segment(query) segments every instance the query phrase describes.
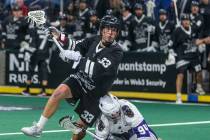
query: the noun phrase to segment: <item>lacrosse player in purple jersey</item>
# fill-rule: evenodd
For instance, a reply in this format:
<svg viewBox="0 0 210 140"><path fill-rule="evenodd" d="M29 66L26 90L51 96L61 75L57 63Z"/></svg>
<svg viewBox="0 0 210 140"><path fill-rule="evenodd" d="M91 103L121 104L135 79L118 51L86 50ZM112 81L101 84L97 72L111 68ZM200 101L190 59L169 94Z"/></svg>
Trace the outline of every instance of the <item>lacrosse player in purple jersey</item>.
<svg viewBox="0 0 210 140"><path fill-rule="evenodd" d="M99 137L105 140L158 140L157 136L156 135L153 131L147 124L144 118L137 108L133 104L128 101L123 99L120 99L110 94L100 98L100 100L99 107L102 112L102 114L97 121L96 126L95 134Z"/></svg>

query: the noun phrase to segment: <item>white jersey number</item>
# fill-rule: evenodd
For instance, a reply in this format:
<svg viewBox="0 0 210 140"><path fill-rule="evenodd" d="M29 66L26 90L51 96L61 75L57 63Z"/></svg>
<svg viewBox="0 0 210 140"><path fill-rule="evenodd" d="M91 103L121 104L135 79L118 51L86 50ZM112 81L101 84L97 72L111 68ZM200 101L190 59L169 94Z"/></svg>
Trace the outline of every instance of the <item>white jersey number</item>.
<svg viewBox="0 0 210 140"><path fill-rule="evenodd" d="M94 115L90 113L86 110L84 110L82 114L81 115L81 116L85 121L89 123L93 120L94 116Z"/></svg>

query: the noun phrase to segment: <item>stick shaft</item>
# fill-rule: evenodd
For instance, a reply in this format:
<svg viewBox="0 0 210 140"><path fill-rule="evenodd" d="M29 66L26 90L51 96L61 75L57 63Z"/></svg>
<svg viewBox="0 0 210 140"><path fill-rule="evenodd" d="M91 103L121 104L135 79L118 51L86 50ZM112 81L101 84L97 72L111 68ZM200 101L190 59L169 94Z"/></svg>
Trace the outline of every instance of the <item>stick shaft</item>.
<svg viewBox="0 0 210 140"><path fill-rule="evenodd" d="M85 130L86 132L87 133L91 136L97 139L98 140L105 140L101 138L96 135L88 130Z"/></svg>
<svg viewBox="0 0 210 140"><path fill-rule="evenodd" d="M60 51L63 52L64 50L55 37L52 38L54 42Z"/></svg>
<svg viewBox="0 0 210 140"><path fill-rule="evenodd" d="M178 12L177 7L176 0L173 0L174 4L175 11L176 21L179 26L180 23L178 17Z"/></svg>

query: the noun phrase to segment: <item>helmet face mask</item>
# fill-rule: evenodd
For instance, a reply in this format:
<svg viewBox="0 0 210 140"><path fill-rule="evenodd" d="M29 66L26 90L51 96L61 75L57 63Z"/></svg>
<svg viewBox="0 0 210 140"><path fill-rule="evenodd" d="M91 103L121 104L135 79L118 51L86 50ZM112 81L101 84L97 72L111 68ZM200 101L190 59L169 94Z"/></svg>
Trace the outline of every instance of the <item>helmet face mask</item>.
<svg viewBox="0 0 210 140"><path fill-rule="evenodd" d="M104 45L108 45L112 43L113 43L113 42L117 37L119 33L120 29L120 23L118 19L112 15L108 15L104 16L101 20L100 27L100 33L102 38L102 42Z"/></svg>

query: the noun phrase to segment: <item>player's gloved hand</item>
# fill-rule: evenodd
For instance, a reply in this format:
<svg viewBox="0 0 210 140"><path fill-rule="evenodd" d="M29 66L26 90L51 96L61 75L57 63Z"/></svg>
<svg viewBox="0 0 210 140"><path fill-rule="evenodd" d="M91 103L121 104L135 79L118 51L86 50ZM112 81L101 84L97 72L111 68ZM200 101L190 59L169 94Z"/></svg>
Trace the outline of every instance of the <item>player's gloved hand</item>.
<svg viewBox="0 0 210 140"><path fill-rule="evenodd" d="M20 46L20 47L19 51L22 52L27 51L32 53L37 50L35 49L37 48L31 47L30 47L29 43L25 41L21 41Z"/></svg>
<svg viewBox="0 0 210 140"><path fill-rule="evenodd" d="M47 34L49 38L55 37L57 40L59 38L61 33L56 27L51 26L46 30L46 34Z"/></svg>
<svg viewBox="0 0 210 140"><path fill-rule="evenodd" d="M30 62L31 54L32 53L26 52L24 54L24 61L29 62Z"/></svg>
<svg viewBox="0 0 210 140"><path fill-rule="evenodd" d="M171 65L175 64L176 61L175 56L177 56L177 54L172 50L174 49L170 49L169 52L168 57L165 62L166 65Z"/></svg>
<svg viewBox="0 0 210 140"><path fill-rule="evenodd" d="M22 41L20 44L20 50L18 51L23 52L26 50L28 50L29 46L29 45L26 41Z"/></svg>
<svg viewBox="0 0 210 140"><path fill-rule="evenodd" d="M125 52L129 51L129 47L127 46L131 46L131 43L127 40L123 41L119 41L119 43L123 51Z"/></svg>
<svg viewBox="0 0 210 140"><path fill-rule="evenodd" d="M151 25L150 24L147 28L147 32L151 33L155 32L155 27Z"/></svg>
<svg viewBox="0 0 210 140"><path fill-rule="evenodd" d="M79 62L81 58L81 54L77 51L77 52L70 50L63 50L65 51L61 51L59 55L64 62L70 62L71 60L74 61Z"/></svg>
<svg viewBox="0 0 210 140"><path fill-rule="evenodd" d="M201 53L205 52L206 50L206 45L204 44L200 44L198 47L198 51Z"/></svg>

